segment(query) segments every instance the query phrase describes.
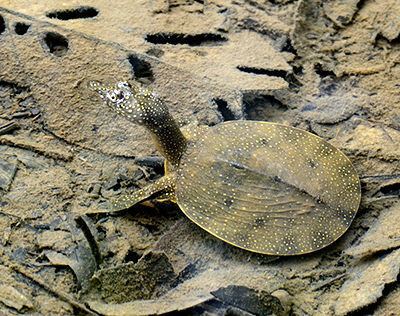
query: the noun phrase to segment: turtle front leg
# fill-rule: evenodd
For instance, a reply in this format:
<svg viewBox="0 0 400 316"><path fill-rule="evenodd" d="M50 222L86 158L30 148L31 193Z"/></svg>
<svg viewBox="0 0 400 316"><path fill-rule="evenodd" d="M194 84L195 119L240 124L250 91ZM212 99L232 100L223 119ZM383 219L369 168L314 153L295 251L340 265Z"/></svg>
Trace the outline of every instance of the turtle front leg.
<svg viewBox="0 0 400 316"><path fill-rule="evenodd" d="M115 212L127 209L137 204L145 201L151 199L156 199L160 197L164 200L175 200L175 177L171 175L163 177L141 189L127 194L122 195L116 198L111 201L111 212Z"/></svg>
<svg viewBox="0 0 400 316"><path fill-rule="evenodd" d="M88 213L111 213L120 211L128 209L133 206L144 201L152 199L158 199L175 201L175 177L173 174L169 174L148 185L143 188L130 193L124 194L110 201L109 202L106 208L97 209Z"/></svg>

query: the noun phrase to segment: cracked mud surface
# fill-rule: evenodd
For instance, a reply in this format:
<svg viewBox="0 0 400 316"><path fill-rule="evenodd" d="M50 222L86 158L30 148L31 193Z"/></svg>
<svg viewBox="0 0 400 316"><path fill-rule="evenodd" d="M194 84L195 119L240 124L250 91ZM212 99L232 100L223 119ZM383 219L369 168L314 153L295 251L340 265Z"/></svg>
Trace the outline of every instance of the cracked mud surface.
<svg viewBox="0 0 400 316"><path fill-rule="evenodd" d="M112 6L106 1L20 1L0 0L0 314L58 314L144 315L169 313L180 315L246 315L252 314L304 315L399 315L400 227L400 26L398 1L351 0L195 1L188 0L120 1ZM356 218L348 232L337 243L310 255L288 258L263 256L236 249L211 236L190 222L174 204L148 203L117 215L86 215L111 197L144 186L162 175L162 163L145 131L108 111L86 90L86 81L91 80L135 80L155 88L182 126L197 123L211 126L227 120L242 119L272 121L298 127L315 133L346 153L358 171L362 184L362 202ZM247 299L240 302L230 299L236 295Z"/></svg>

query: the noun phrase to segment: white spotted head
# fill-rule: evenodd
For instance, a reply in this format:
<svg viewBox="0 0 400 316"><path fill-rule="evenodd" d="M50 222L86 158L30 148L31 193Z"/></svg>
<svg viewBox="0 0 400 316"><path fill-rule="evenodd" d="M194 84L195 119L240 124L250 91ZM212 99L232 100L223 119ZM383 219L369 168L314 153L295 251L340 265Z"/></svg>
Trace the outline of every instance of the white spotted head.
<svg viewBox="0 0 400 316"><path fill-rule="evenodd" d="M89 81L89 87L91 90L96 91L105 104L124 117L133 122L141 125L145 125L151 127L155 125L162 124L164 117L169 115L167 107L163 105L158 96L150 90L139 86L132 86L127 82L118 82L113 85L104 84L97 81Z"/></svg>

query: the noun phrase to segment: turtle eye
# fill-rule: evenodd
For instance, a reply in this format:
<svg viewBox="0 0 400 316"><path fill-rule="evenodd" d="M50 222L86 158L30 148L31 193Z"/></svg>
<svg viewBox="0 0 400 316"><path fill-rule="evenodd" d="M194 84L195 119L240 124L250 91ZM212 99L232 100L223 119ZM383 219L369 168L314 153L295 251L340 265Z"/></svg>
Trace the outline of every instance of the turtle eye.
<svg viewBox="0 0 400 316"><path fill-rule="evenodd" d="M131 88L131 85L127 82L120 82L117 84L118 88L123 89L127 89Z"/></svg>
<svg viewBox="0 0 400 316"><path fill-rule="evenodd" d="M106 96L107 96L108 99L112 102L116 102L117 98L117 96L114 91L109 91L111 92L108 92Z"/></svg>

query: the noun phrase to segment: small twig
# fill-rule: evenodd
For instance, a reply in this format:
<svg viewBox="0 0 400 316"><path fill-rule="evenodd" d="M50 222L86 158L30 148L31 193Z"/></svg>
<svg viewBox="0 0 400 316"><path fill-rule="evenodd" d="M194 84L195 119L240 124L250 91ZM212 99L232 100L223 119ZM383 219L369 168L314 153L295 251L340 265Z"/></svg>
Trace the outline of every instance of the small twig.
<svg viewBox="0 0 400 316"><path fill-rule="evenodd" d="M8 123L4 125L0 126L0 135L8 134L10 132L16 129L19 129L20 127L17 123L13 121L13 122Z"/></svg>
<svg viewBox="0 0 400 316"><path fill-rule="evenodd" d="M7 212L1 211L0 210L0 215L3 215L9 217L15 218L19 220L20 222L22 219L21 217Z"/></svg>
<svg viewBox="0 0 400 316"><path fill-rule="evenodd" d="M328 285L329 285L334 282L341 279L346 276L346 273L344 273L339 275L338 275L321 283L317 285L312 288L312 291L318 290Z"/></svg>
<svg viewBox="0 0 400 316"><path fill-rule="evenodd" d="M381 179L385 180L389 180L397 178L400 178L400 174L384 174L380 175L366 175L359 177L362 179L376 179L380 180Z"/></svg>
<svg viewBox="0 0 400 316"><path fill-rule="evenodd" d="M144 167L138 166L138 170L139 168L143 173L145 177L146 180L149 180L150 179L150 175L146 170Z"/></svg>
<svg viewBox="0 0 400 316"><path fill-rule="evenodd" d="M26 111L22 112L17 112L11 115L12 118L24 118L32 116L32 113L29 111Z"/></svg>
<svg viewBox="0 0 400 316"><path fill-rule="evenodd" d="M32 118L33 123L34 122L36 121L41 117L41 113L40 113L36 115Z"/></svg>
<svg viewBox="0 0 400 316"><path fill-rule="evenodd" d="M49 292L63 300L71 305L76 308L88 314L89 315L93 315L97 316L100 315L91 310L86 307L86 306L75 299L67 293L63 291L57 290L53 288L46 282L40 278L36 276L30 272L22 266L14 262L10 262L9 267L16 272L24 276L37 284Z"/></svg>

